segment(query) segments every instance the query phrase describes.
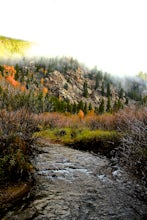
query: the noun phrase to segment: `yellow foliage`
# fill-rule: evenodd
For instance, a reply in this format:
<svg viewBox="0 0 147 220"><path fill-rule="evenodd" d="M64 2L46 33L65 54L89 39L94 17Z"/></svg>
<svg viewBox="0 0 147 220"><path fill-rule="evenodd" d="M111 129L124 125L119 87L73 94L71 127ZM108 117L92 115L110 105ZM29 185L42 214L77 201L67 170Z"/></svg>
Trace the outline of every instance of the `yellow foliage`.
<svg viewBox="0 0 147 220"><path fill-rule="evenodd" d="M90 116L95 116L95 113L93 109L91 110L89 110L87 115Z"/></svg>
<svg viewBox="0 0 147 220"><path fill-rule="evenodd" d="M42 86L44 82L44 78L41 78L40 82L41 84Z"/></svg>

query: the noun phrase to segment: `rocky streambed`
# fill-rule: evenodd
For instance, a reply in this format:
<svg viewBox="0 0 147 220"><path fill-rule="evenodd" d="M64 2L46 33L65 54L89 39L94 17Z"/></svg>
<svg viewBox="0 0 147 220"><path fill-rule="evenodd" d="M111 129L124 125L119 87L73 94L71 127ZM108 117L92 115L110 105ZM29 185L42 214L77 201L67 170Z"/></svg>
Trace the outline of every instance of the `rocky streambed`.
<svg viewBox="0 0 147 220"><path fill-rule="evenodd" d="M142 186L125 171L122 168L115 164L104 156L99 156L93 155L87 152L83 152L62 146L58 144L51 144L46 141L42 142L39 146L35 147L36 153L33 162L35 169L35 181L36 183L32 189L30 199L25 201L20 205L10 210L3 216L2 220L25 220L29 219L42 220L94 220L134 220L147 219L147 206L145 202L145 192Z"/></svg>

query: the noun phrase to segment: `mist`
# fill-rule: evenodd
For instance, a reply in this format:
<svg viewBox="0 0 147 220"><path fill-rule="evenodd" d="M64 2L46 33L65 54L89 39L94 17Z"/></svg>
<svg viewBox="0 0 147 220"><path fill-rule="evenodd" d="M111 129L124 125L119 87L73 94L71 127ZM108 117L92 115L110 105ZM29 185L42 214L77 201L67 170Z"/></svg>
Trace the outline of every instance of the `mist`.
<svg viewBox="0 0 147 220"><path fill-rule="evenodd" d="M147 72L146 54L147 48L146 38L147 40L146 23L147 18L146 9L146 0L139 1L139 0L132 1L120 0L121 1L113 0L114 1L106 0L79 0L81 1L73 0L68 1L64 0L60 1L48 0L41 1L39 0L35 2L31 0L22 1L14 0L15 1L6 0L1 2L1 8L7 8L7 13L11 14L13 10L13 16L5 16L5 10L2 10L0 14L1 26L1 33L5 36L32 41L37 44L27 53L31 56L48 56L52 57L57 56L71 56L86 64L90 68L96 65L98 68L111 73L117 76L134 76L140 71Z"/></svg>

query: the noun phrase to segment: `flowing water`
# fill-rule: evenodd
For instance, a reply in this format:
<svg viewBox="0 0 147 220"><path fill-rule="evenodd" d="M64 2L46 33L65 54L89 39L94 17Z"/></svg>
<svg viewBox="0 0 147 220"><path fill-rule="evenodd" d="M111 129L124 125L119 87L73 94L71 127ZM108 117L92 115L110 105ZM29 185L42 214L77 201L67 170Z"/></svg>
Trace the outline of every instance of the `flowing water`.
<svg viewBox="0 0 147 220"><path fill-rule="evenodd" d="M32 190L33 197L28 201L19 206L15 207L11 210L7 212L3 219L4 220L24 220L28 219L41 220L95 220L134 220L147 219L147 207L141 193L139 191L141 186L126 173L122 168L115 164L112 165L110 160L103 156L96 156L87 152L83 152L55 144L46 143L46 145L36 147L37 152L33 161L35 169L35 177L36 183Z"/></svg>

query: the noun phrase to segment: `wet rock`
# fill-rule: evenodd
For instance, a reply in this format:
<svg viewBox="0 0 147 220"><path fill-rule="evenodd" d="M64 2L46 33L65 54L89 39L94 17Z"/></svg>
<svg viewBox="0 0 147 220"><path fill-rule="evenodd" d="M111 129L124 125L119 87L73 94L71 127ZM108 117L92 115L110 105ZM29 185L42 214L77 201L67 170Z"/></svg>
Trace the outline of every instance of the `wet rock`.
<svg viewBox="0 0 147 220"><path fill-rule="evenodd" d="M8 212L3 219L31 219L40 220L44 219L55 220L61 219L68 220L83 220L97 219L104 220L109 219L118 220L125 219L134 220L145 219L147 216L147 207L143 198L138 196L140 193L141 185L137 185L136 180L133 180L127 172L117 165L111 166L111 161L106 158L101 156L99 157L86 152L82 152L55 144L46 143L46 147L45 145L36 148L38 153L33 161L36 171L35 176L36 180L36 184L34 187L34 197L27 205Z"/></svg>

